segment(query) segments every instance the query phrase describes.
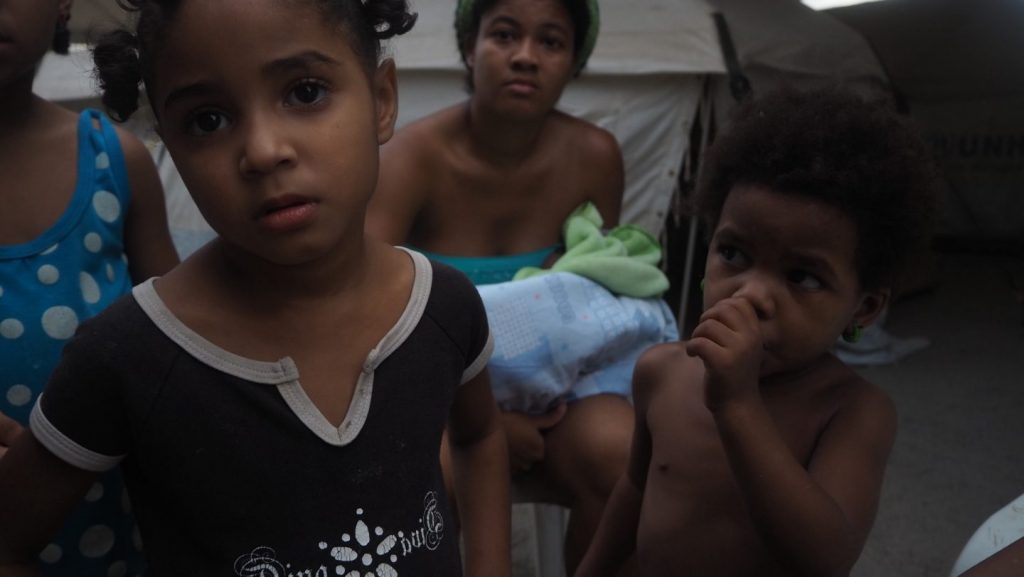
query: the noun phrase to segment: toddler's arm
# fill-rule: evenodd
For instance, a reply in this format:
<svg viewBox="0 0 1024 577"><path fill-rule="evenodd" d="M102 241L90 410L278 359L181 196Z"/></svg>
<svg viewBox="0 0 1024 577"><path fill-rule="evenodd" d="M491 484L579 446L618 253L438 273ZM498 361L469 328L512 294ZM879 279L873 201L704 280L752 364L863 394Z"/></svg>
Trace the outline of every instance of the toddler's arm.
<svg viewBox="0 0 1024 577"><path fill-rule="evenodd" d="M59 459L37 441L31 432L27 430L20 435L0 462L0 526L0 577L16 577L37 575L36 561L39 553L58 530L68 514L81 500L96 478L96 474L72 466Z"/></svg>
<svg viewBox="0 0 1024 577"><path fill-rule="evenodd" d="M865 385L832 418L817 442L807 468L795 458L762 400L758 386L758 369L762 347L756 313L748 301L741 299L725 299L706 312L687 346L688 352L701 358L706 368L705 384L708 407L712 412L735 478L759 535L780 564L796 575L847 575L858 558L877 511L885 465L895 437L896 415L892 401L879 390Z"/></svg>
<svg viewBox="0 0 1024 577"><path fill-rule="evenodd" d="M662 363L659 359L661 347L655 347L644 353L637 361L633 377L633 398L635 414L634 428L627 471L619 478L604 509L599 526L592 541L577 570L574 577L595 577L616 575L619 569L634 551L636 546L636 535L651 456L651 438L646 419L651 393L658 381Z"/></svg>
<svg viewBox="0 0 1024 577"><path fill-rule="evenodd" d="M505 439L499 421L499 413L491 393L488 374L486 369L457 390L448 427L453 467L455 489L465 546L466 572L467 577L501 577L510 575L510 516L508 459Z"/></svg>
<svg viewBox="0 0 1024 577"><path fill-rule="evenodd" d="M161 276L178 264L178 256L171 241L162 186L151 157L143 144L133 135L118 127L117 132L122 146L131 192L131 198L125 218L124 242L132 280L136 284L154 276Z"/></svg>

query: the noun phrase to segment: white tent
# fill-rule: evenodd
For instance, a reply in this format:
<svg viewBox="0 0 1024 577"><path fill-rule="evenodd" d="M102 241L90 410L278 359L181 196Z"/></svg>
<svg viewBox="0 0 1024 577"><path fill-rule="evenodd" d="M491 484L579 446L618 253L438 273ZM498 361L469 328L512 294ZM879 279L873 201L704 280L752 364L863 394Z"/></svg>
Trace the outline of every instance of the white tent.
<svg viewBox="0 0 1024 577"><path fill-rule="evenodd" d="M960 239L1000 244L1009 241L1019 247L1024 240L1024 68L1019 61L1024 49L1024 3L1019 0L890 0L828 11L867 37L876 51L898 93L902 96L913 118L929 140L950 188L944 199L939 234Z"/></svg>
<svg viewBox="0 0 1024 577"><path fill-rule="evenodd" d="M881 65L863 36L827 13L815 11L796 0L709 0L715 9L723 15L729 27L739 62L755 93L783 86L808 88L829 85L841 85L869 99L890 99L889 82Z"/></svg>

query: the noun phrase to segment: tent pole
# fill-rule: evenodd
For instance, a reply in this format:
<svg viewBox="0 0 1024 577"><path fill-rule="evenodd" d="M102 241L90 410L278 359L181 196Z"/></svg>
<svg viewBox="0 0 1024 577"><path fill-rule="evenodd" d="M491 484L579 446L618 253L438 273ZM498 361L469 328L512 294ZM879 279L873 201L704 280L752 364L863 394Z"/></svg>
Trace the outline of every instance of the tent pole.
<svg viewBox="0 0 1024 577"><path fill-rule="evenodd" d="M690 336L686 333L687 321L687 313L694 271L694 265L696 257L697 233L699 226L699 218L693 213L689 218L689 226L685 260L678 314L677 313L679 333L682 339ZM701 136L697 158L696 174L698 183L709 138L712 112L710 89L711 83L710 76L705 76L703 86L701 101L698 114L700 115L702 125Z"/></svg>

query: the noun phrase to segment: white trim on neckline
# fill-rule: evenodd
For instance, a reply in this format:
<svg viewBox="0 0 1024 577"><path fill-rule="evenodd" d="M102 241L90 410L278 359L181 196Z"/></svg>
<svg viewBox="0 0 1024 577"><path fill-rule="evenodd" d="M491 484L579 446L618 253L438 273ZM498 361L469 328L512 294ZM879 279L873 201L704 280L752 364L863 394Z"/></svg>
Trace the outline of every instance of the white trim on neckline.
<svg viewBox="0 0 1024 577"><path fill-rule="evenodd" d="M298 369L289 356L276 361L260 361L241 356L221 348L195 332L174 315L157 293L152 278L134 287L132 293L141 308L159 330L191 356L213 369L254 383L274 385L293 412L312 432L329 444L343 446L353 441L362 428L368 415L373 392L374 372L381 363L405 342L422 319L431 292L433 276L432 267L426 257L414 251L401 249L409 255L414 264L414 278L409 299L400 318L368 354L356 383L347 413L340 426L335 427L312 402L301 386Z"/></svg>

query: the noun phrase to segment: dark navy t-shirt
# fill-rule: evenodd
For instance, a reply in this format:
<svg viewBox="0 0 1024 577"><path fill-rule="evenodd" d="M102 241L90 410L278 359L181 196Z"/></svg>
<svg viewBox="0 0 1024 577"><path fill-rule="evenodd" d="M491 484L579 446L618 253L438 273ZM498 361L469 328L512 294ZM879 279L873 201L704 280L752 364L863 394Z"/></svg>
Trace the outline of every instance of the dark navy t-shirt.
<svg viewBox="0 0 1024 577"><path fill-rule="evenodd" d="M302 390L297 369L289 358L271 363L239 357L207 341L173 317L148 281L83 327L67 347L64 358L32 415L32 431L47 448L74 466L100 471L121 463L141 531L151 575L307 575L444 576L461 574L457 539L439 465L440 440L457 387L483 371L492 347L485 314L475 289L460 273L411 253L417 269L411 298L400 320L368 356L344 422L337 428L327 421Z"/></svg>

